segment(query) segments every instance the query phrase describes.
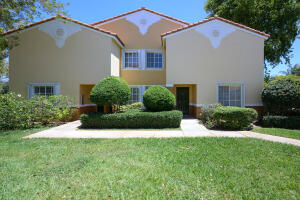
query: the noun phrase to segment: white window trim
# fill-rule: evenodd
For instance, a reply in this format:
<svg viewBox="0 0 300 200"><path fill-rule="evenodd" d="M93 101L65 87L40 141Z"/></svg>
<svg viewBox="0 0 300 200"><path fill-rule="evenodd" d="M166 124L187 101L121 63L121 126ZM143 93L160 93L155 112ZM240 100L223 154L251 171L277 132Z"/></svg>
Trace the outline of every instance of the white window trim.
<svg viewBox="0 0 300 200"><path fill-rule="evenodd" d="M127 70L136 70L141 69L141 62L142 64L141 60L142 56L141 55L141 51L138 49L123 49L122 52L122 69ZM125 53L135 53L137 52L138 54L139 66L138 68L130 67L126 67L125 64Z"/></svg>
<svg viewBox="0 0 300 200"><path fill-rule="evenodd" d="M122 70L163 70L164 68L164 51L160 49L123 49L122 52ZM147 52L162 53L162 68L147 68L146 66L147 62L146 58ZM139 66L138 68L128 67L125 66L125 53L127 53L128 52L138 52L139 56Z"/></svg>
<svg viewBox="0 0 300 200"><path fill-rule="evenodd" d="M54 95L60 95L60 83L29 83L28 86L28 98L32 98L34 95L34 86L54 86Z"/></svg>
<svg viewBox="0 0 300 200"><path fill-rule="evenodd" d="M139 96L139 102L143 102L143 95L146 89L146 87L150 86L154 86L152 85L129 85L130 88L139 88L139 93L140 91Z"/></svg>
<svg viewBox="0 0 300 200"><path fill-rule="evenodd" d="M164 52L163 50L155 49L146 49L145 52L145 70L163 70L164 68ZM150 53L161 53L162 55L162 68L148 68L147 65L147 55L148 51Z"/></svg>
<svg viewBox="0 0 300 200"><path fill-rule="evenodd" d="M224 83L220 82L222 83L217 83L216 86L216 102L220 103L219 102L219 86L225 86L236 85L240 85L241 87L241 107L245 107L245 83L242 82L238 83L232 82L234 83Z"/></svg>

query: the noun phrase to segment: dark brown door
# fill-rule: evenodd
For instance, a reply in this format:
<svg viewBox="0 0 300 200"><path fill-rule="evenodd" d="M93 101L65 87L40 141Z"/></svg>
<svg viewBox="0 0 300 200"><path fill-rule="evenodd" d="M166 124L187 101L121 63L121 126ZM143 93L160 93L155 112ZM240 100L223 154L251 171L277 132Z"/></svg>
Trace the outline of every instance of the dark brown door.
<svg viewBox="0 0 300 200"><path fill-rule="evenodd" d="M183 112L183 114L189 114L189 88L187 87L179 87L177 88L176 89L176 99L177 109Z"/></svg>

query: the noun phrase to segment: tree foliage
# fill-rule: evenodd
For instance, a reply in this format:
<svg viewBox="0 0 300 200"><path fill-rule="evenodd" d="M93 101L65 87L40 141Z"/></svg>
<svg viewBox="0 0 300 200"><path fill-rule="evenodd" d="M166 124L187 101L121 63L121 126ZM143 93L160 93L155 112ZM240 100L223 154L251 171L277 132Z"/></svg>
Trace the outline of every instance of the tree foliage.
<svg viewBox="0 0 300 200"><path fill-rule="evenodd" d="M265 61L274 66L284 61L289 64L291 55L291 48L294 41L299 33L300 11L300 2L297 0L208 0L205 6L205 10L212 16L216 14L220 16L233 21L270 34L270 38L265 43Z"/></svg>
<svg viewBox="0 0 300 200"><path fill-rule="evenodd" d="M64 8L65 4L61 3L56 0L1 0L0 3L0 65L3 64L2 60L8 56L8 48L12 48L12 46L9 46L7 39L3 35L3 33L11 29L17 28L21 28L28 24L32 22L37 18L41 19L45 15L53 15L61 13L65 14Z"/></svg>
<svg viewBox="0 0 300 200"><path fill-rule="evenodd" d="M294 66L291 70L291 74L295 75L300 76L300 64L298 64L294 65Z"/></svg>

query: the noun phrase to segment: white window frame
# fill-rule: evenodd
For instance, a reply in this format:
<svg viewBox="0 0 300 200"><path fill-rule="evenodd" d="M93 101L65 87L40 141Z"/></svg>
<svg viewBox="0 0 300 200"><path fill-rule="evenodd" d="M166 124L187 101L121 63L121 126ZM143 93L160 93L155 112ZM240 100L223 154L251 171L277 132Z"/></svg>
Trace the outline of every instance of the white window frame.
<svg viewBox="0 0 300 200"><path fill-rule="evenodd" d="M146 87L154 86L152 85L129 85L130 88L139 88L139 102L143 102L143 95L146 90Z"/></svg>
<svg viewBox="0 0 300 200"><path fill-rule="evenodd" d="M34 86L51 86L55 87L52 89L54 89L53 93L54 91L54 95L60 95L60 84L58 83L29 83L28 86L28 98L32 98L34 95Z"/></svg>
<svg viewBox="0 0 300 200"><path fill-rule="evenodd" d="M220 103L219 102L219 86L227 86L236 85L240 85L241 89L241 107L245 107L245 83L241 82L240 83L236 83L232 82L234 83L217 83L216 86L216 102Z"/></svg>
<svg viewBox="0 0 300 200"><path fill-rule="evenodd" d="M164 51L159 49L123 49L122 52L122 70L163 70L164 68ZM160 53L162 53L162 68L147 68L146 66L147 62L146 58L147 52ZM137 52L138 54L139 62L139 66L138 68L128 67L125 66L125 53L129 53L131 52Z"/></svg>
<svg viewBox="0 0 300 200"><path fill-rule="evenodd" d="M151 49L149 50L145 50L145 69L148 70L160 70L164 69L164 54L163 50ZM147 53L161 53L162 55L162 68L155 68L147 67Z"/></svg>

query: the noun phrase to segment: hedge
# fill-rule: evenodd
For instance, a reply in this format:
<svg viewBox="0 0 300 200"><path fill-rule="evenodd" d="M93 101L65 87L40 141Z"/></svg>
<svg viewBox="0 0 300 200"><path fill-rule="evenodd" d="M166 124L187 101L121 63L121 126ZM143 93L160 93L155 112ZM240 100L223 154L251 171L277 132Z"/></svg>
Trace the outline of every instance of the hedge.
<svg viewBox="0 0 300 200"><path fill-rule="evenodd" d="M276 79L267 84L264 88L262 92L262 99L264 106L266 112L271 114L272 115L286 115L293 110L298 109L300 109L300 82L298 81L293 80L289 77L286 77L282 78Z"/></svg>
<svg viewBox="0 0 300 200"><path fill-rule="evenodd" d="M222 106L217 108L213 114L213 119L217 121L216 122L219 129L220 128L232 130L244 130L250 127L251 123L255 121L256 120L258 115L256 110L249 108L232 107L228 106Z"/></svg>
<svg viewBox="0 0 300 200"><path fill-rule="evenodd" d="M264 116L263 119L262 124L263 122L263 126L268 127L284 128L295 129L300 129L300 116L281 116L267 115L269 116Z"/></svg>
<svg viewBox="0 0 300 200"><path fill-rule="evenodd" d="M80 117L81 123L82 123L81 128L97 128L101 129L106 128L176 128L180 127L181 120L183 115L181 111L173 110L174 111L154 112L141 112L138 110L131 110L131 111L116 113L106 114L93 112L93 113L82 114Z"/></svg>

